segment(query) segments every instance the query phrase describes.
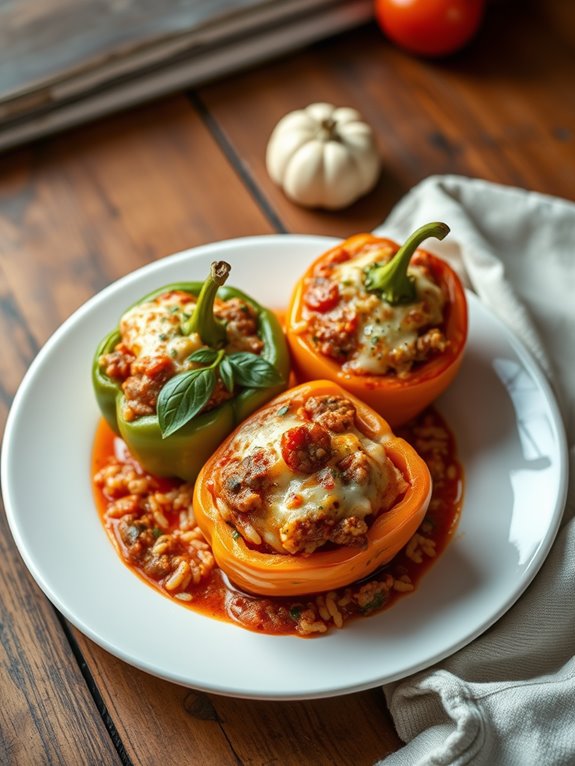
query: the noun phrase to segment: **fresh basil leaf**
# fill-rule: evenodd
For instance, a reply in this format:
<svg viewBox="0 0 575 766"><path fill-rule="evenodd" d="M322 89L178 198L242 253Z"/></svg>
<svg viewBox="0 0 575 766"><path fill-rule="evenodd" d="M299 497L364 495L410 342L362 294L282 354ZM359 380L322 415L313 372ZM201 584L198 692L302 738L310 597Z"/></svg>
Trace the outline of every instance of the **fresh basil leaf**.
<svg viewBox="0 0 575 766"><path fill-rule="evenodd" d="M215 371L210 368L203 368L177 375L168 380L160 392L157 404L157 412L163 439L169 436L189 422L195 415L199 413L209 400L216 383Z"/></svg>
<svg viewBox="0 0 575 766"><path fill-rule="evenodd" d="M217 357L218 353L216 350L209 348L203 348L194 352L188 357L189 361L208 365L213 364Z"/></svg>
<svg viewBox="0 0 575 766"><path fill-rule="evenodd" d="M224 357L221 362L219 367L219 371L221 379L228 392L231 393L233 392L235 383L233 366L227 357Z"/></svg>
<svg viewBox="0 0 575 766"><path fill-rule="evenodd" d="M235 380L242 386L254 388L267 388L278 384L282 382L282 378L274 366L262 357L248 352L239 352L229 355L227 358L233 367Z"/></svg>

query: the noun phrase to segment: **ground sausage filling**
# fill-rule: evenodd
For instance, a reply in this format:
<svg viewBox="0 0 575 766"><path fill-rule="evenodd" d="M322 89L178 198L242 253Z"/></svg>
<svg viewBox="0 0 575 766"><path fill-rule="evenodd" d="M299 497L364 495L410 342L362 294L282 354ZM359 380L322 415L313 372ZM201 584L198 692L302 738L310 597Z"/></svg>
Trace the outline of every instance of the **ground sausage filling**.
<svg viewBox="0 0 575 766"><path fill-rule="evenodd" d="M309 554L326 545L366 546L368 526L378 515L390 509L407 489L404 478L388 457L384 445L371 439L359 428L354 404L348 398L332 395L310 397L301 407L296 401L283 406L276 412L265 410L239 430L216 465L211 481L218 510L224 519L235 527L248 543L264 551L288 554Z"/></svg>
<svg viewBox="0 0 575 766"><path fill-rule="evenodd" d="M343 250L317 265L305 288L303 317L306 331L318 352L342 365L344 371L357 375L378 375L391 374L404 377L416 366L445 351L449 345L444 330L447 300L435 278L425 253L417 251L407 271L416 286L417 299L414 303L392 306L376 294L367 291L365 284L366 275L373 266L387 263L396 252L389 244L366 244L361 251L352 257Z"/></svg>

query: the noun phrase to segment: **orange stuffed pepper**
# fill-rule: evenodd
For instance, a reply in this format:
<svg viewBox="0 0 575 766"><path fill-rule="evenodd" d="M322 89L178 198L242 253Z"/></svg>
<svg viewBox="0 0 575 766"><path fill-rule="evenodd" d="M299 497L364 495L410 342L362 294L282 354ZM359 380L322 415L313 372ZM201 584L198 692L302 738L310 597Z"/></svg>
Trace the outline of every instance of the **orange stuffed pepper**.
<svg viewBox="0 0 575 766"><path fill-rule="evenodd" d="M368 406L330 381L312 381L287 391L253 414L222 444L204 466L195 484L194 509L196 520L212 548L216 562L235 584L250 592L270 596L294 596L335 589L361 579L390 561L413 536L425 515L431 494L431 479L426 464L406 441L395 436L386 421Z"/></svg>
<svg viewBox="0 0 575 766"><path fill-rule="evenodd" d="M387 419L393 427L403 424L420 412L443 392L455 377L460 365L467 336L468 321L465 291L457 275L443 259L416 248L428 237L443 239L450 230L444 223L432 223L418 229L402 247L391 241L368 234L356 235L329 250L313 263L296 285L287 317L287 335L298 380L331 379L364 401Z"/></svg>

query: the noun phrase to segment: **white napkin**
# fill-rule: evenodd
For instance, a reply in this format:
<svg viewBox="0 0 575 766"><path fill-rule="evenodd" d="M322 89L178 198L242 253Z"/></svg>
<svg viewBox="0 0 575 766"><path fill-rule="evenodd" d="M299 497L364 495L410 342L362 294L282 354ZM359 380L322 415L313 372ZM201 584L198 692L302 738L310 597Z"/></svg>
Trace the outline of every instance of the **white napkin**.
<svg viewBox="0 0 575 766"><path fill-rule="evenodd" d="M483 301L511 327L537 359L554 386L564 418L570 453L571 478L562 526L548 558L537 577L516 605L483 636L438 665L384 689L398 734L408 744L379 763L388 766L435 766L469 764L476 766L575 765L575 557L575 347L575 205L556 198L458 176L437 176L424 180L399 203L376 233L401 239L424 222L443 220L452 228L446 242L427 241L424 247L448 258Z"/></svg>

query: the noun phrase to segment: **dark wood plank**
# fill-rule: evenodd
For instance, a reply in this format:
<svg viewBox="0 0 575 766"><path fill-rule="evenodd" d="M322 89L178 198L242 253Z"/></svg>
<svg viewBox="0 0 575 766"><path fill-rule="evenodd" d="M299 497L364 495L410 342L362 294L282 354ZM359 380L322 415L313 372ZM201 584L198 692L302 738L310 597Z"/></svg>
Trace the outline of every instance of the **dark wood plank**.
<svg viewBox="0 0 575 766"><path fill-rule="evenodd" d="M28 573L12 541L1 500L0 503L0 674L0 764L34 764L83 763L95 766L104 762L112 764L121 762L73 655L58 615L39 590ZM16 300L8 287L3 270L0 265L0 337L10 339L0 355L0 432L3 427L16 383L22 376L37 349Z"/></svg>
<svg viewBox="0 0 575 766"><path fill-rule="evenodd" d="M39 83L50 83L69 77L77 72L98 75L99 68L112 61L120 61L135 51L151 46L171 34L185 33L222 14L232 3L213 0L186 4L172 0L159 4L150 0L127 0L120 4L112 0L98 0L76 4L57 0L47 3L30 0L6 0L0 9L0 95L5 98L12 94L35 93Z"/></svg>
<svg viewBox="0 0 575 766"><path fill-rule="evenodd" d="M274 763L291 766L307 763L319 766L368 766L401 745L394 729L380 689L339 698L301 702L263 702L228 698L185 689L145 674L112 657L74 630L84 655L89 659L91 671L99 681L103 697L123 743L134 764L140 766L154 766L160 761L167 766L175 766L192 759L207 766L238 763L259 766ZM169 751L165 747L165 741L170 741Z"/></svg>
<svg viewBox="0 0 575 766"><path fill-rule="evenodd" d="M319 766L369 766L398 748L401 743L394 730L381 689L370 691L338 698L301 702L248 702L240 700L217 698L213 702L224 729L242 763L258 766L277 764L284 766L299 766L304 763Z"/></svg>
<svg viewBox="0 0 575 766"><path fill-rule="evenodd" d="M249 73L200 89L199 97L262 194L288 230L342 236L372 228L384 220L392 205L410 188L428 175L450 173L475 176L570 198L575 196L571 171L575 163L575 101L571 79L575 68L575 37L567 31L575 28L575 6L558 0L526 3L519 14L513 3L492 4L480 35L467 50L445 61L426 61L413 58L391 46L374 24ZM270 180L265 169L265 145L274 125L285 113L317 100L356 107L375 130L384 166L380 183L370 195L344 211L332 213L305 210L288 201Z"/></svg>
<svg viewBox="0 0 575 766"><path fill-rule="evenodd" d="M220 720L210 696L161 680L129 666L115 658L74 630L75 635L84 655L88 659L91 671L97 679L110 716L134 766L175 766L179 764L196 763L208 766L232 765L237 763L234 745L222 728Z"/></svg>
<svg viewBox="0 0 575 766"><path fill-rule="evenodd" d="M10 765L80 763L92 766L122 763L78 667L54 609L40 593L24 568L12 543L2 507L0 511L0 587L2 594L0 605L0 632L2 636L0 655L0 692L2 703L0 718L0 763Z"/></svg>

